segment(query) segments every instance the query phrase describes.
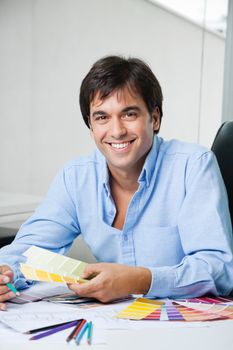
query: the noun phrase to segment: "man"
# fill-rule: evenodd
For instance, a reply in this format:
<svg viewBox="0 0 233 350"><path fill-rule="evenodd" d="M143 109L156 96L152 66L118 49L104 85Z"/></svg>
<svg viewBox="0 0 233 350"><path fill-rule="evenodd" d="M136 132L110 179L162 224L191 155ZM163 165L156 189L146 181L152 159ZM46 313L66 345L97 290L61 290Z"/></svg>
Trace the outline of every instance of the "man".
<svg viewBox="0 0 233 350"><path fill-rule="evenodd" d="M214 156L211 151L197 145L183 143L175 140L166 142L158 136L162 115L162 92L158 81L148 66L139 59L125 59L114 55L98 60L82 82L80 94L80 107L85 122L89 129L98 149L91 157L81 157L66 164L56 177L43 202L32 217L21 227L14 242L0 251L1 266L0 287L0 297L1 309L5 308L4 301L13 296L4 283L12 280L18 289L27 287L31 281L25 281L17 265L24 260L22 253L32 244L60 253L65 253L80 232L100 263L88 265L83 277L96 276L84 284L70 284L69 288L80 295L94 297L104 302L133 294L162 297L195 297L206 293L221 294L229 294L233 286L232 232L225 188Z"/></svg>

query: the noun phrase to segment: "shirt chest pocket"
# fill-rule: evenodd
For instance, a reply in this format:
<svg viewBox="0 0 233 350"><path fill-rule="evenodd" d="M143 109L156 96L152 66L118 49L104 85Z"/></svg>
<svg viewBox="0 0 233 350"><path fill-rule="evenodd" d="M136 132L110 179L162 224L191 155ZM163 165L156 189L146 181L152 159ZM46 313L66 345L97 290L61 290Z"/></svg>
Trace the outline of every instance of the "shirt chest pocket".
<svg viewBox="0 0 233 350"><path fill-rule="evenodd" d="M172 266L177 264L181 261L184 256L184 251L183 251L178 228L177 226L169 226L161 227L145 224L144 223L143 228L138 230L134 237L135 250L135 254L137 265L141 265L151 267Z"/></svg>

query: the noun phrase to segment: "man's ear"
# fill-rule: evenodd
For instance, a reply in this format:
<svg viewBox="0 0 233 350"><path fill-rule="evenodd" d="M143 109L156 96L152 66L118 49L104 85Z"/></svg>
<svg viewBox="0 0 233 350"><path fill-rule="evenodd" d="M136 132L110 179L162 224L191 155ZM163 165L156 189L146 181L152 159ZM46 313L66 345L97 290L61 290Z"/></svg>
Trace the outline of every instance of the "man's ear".
<svg viewBox="0 0 233 350"><path fill-rule="evenodd" d="M152 114L152 116L153 128L155 132L158 132L160 128L161 120L160 111L158 106L156 106Z"/></svg>
<svg viewBox="0 0 233 350"><path fill-rule="evenodd" d="M92 139L94 139L94 135L93 130L90 124L90 127L89 132Z"/></svg>
<svg viewBox="0 0 233 350"><path fill-rule="evenodd" d="M88 123L90 131L91 136L93 136L93 130L90 122L90 118L88 115Z"/></svg>

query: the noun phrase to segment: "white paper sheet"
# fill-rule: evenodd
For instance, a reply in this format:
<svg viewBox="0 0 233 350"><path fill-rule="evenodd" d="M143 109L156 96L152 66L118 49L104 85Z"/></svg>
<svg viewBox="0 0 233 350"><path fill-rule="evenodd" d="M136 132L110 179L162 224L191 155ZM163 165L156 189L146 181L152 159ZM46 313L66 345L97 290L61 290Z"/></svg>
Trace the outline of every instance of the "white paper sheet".
<svg viewBox="0 0 233 350"><path fill-rule="evenodd" d="M164 328L185 328L208 327L210 323L202 322L189 322L133 321L124 319L120 319L115 317L118 312L126 307L131 301L126 301L119 303L115 303L108 305L103 305L95 308L87 309L81 309L73 305L67 305L55 304L43 301L28 303L23 305L8 303L8 311L0 312L0 319L3 323L0 326L0 337L2 343L23 343L27 342L31 335L20 334L20 332L25 332L29 330L44 327L48 325L55 324L82 318L93 321L93 344L102 344L106 343L107 335L108 330L132 330ZM59 283L59 287L49 283L42 283L34 286L25 292L28 293L40 293L44 296L53 294L64 293L70 290L64 285ZM72 330L68 329L45 338L36 341L34 342L58 343L65 343L65 339ZM85 343L86 339L85 336L83 342Z"/></svg>
<svg viewBox="0 0 233 350"><path fill-rule="evenodd" d="M8 303L8 310L0 313L0 321L10 327L19 332L23 333L30 330L68 321L72 321L81 318L79 312L75 310L69 310L69 312L65 306L56 305L51 303L41 301L41 302L30 303L22 305L12 304Z"/></svg>
<svg viewBox="0 0 233 350"><path fill-rule="evenodd" d="M27 342L32 335L21 334L26 331L43 327L50 325L74 320L85 317L87 321L91 320L88 315L80 314L80 311L55 304L47 302L37 302L35 303L30 303L22 305L14 304L8 304L8 310L0 313L0 319L2 323L0 325L0 335L1 343L22 343ZM32 342L59 343L65 343L65 340L72 330L73 329L68 329L49 336ZM92 335L92 344L102 344L106 343L106 331L103 329L99 329L94 325ZM86 342L86 336L81 342Z"/></svg>

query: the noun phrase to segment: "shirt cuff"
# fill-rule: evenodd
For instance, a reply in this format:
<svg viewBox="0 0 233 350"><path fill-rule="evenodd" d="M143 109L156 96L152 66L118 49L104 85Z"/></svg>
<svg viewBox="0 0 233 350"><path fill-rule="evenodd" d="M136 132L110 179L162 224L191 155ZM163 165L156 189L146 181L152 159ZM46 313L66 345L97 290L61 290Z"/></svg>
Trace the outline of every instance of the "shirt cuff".
<svg viewBox="0 0 233 350"><path fill-rule="evenodd" d="M30 280L26 280L23 276L19 268L14 266L10 266L13 271L14 275L14 284L16 288L16 289L20 290L25 289L31 286L34 282Z"/></svg>
<svg viewBox="0 0 233 350"><path fill-rule="evenodd" d="M149 290L145 296L146 297L154 297L163 298L168 297L168 296L173 294L176 277L176 273L174 269L172 269L169 267L160 267L156 268L148 268L151 272L152 276L151 284Z"/></svg>

